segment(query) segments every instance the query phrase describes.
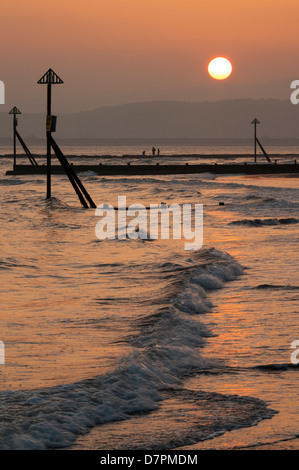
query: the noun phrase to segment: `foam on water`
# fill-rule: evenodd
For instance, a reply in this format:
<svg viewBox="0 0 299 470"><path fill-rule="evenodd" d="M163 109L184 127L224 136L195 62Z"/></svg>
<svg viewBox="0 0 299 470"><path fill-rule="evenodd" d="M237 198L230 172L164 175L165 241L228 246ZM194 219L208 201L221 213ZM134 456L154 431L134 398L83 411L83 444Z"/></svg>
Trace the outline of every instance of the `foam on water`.
<svg viewBox="0 0 299 470"><path fill-rule="evenodd" d="M94 426L115 421L126 420L137 414L156 410L164 398L162 391L181 388L185 376L204 371L208 372L222 366L219 361L206 360L200 352L205 343L205 338L213 334L200 321L200 316L213 308L207 297L209 290L222 288L225 282L234 279L242 273L242 268L230 255L214 249L193 253L181 266L181 270L177 264L172 272L172 283L180 277L180 285L175 296L167 300L169 305L158 307L155 314L141 317L136 323L137 333L126 340L132 344L132 353L123 358L113 372L84 381L47 388L23 391L8 391L0 393L0 449L44 449L70 446L76 439L79 434L84 434ZM246 421L240 411L234 418L234 426L247 426L264 417L270 417L272 412L261 401L245 398L252 408ZM223 397L221 401L235 403L239 397ZM171 272L171 263L159 267ZM232 428L232 423L227 419L227 429ZM206 431L206 439L211 433L212 427ZM222 422L222 430L226 429Z"/></svg>

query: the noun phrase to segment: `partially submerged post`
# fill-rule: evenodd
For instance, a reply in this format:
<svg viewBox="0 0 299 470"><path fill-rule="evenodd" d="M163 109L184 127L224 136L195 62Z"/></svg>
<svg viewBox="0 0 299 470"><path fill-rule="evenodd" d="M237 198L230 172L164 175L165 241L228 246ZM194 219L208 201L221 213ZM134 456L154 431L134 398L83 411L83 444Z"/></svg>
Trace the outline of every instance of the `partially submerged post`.
<svg viewBox="0 0 299 470"><path fill-rule="evenodd" d="M260 121L256 118L250 123L254 125L254 150L255 164L257 160L257 145L256 147L257 141L257 137L256 128L257 124L260 124Z"/></svg>
<svg viewBox="0 0 299 470"><path fill-rule="evenodd" d="M84 208L88 208L89 207L96 208L95 204L85 188L83 184L69 163L52 136L52 132L56 132L56 116L51 115L51 86L54 84L63 84L63 81L56 75L52 69L49 69L37 83L47 85L47 116L46 125L47 147L47 199L51 199L51 148L54 150L55 154L69 179L81 202Z"/></svg>
<svg viewBox="0 0 299 470"><path fill-rule="evenodd" d="M52 85L63 84L63 82L54 72L51 68L41 77L41 79L36 83L41 84L47 84L47 116L46 127L47 149L47 199L51 198L51 141L51 137L52 131L55 131L56 117L51 115L51 89Z"/></svg>
<svg viewBox="0 0 299 470"><path fill-rule="evenodd" d="M250 123L254 125L254 160L256 164L257 160L257 144L258 144L263 154L269 163L271 163L271 160L265 150L257 137L256 127L258 123L259 125L260 123L260 121L256 118Z"/></svg>
<svg viewBox="0 0 299 470"><path fill-rule="evenodd" d="M13 115L13 142L14 154L13 167L15 170L16 162L16 128L18 124L18 120L16 116L17 115L22 114L17 107L15 107L8 113Z"/></svg>
<svg viewBox="0 0 299 470"><path fill-rule="evenodd" d="M15 116L22 114L20 110L16 107L15 107L8 113L13 115L13 140L14 146L13 144L14 150L14 156L13 167L15 170L16 166L16 141L17 137L24 150L29 160L32 165L38 166L38 165L24 141L21 137L16 128L17 128L18 124L18 118Z"/></svg>

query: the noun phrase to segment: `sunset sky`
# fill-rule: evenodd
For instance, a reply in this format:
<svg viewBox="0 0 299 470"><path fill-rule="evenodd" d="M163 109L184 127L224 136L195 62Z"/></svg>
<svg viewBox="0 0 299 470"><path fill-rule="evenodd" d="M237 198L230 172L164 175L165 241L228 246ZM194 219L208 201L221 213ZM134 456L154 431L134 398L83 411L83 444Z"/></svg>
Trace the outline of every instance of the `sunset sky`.
<svg viewBox="0 0 299 470"><path fill-rule="evenodd" d="M290 80L299 79L298 54L298 28L299 0L253 0L249 1L231 0L212 0L205 2L194 0L90 0L83 1L55 0L44 2L34 0L9 0L1 5L1 79L6 85L6 105L1 107L1 111L16 105L25 112L43 111L45 106L45 87L35 84L50 66L66 83L55 88L55 110L62 112L84 111L102 106L139 101L162 100L185 100L190 101L222 99L238 97L288 97ZM233 72L230 78L220 83L207 75L208 61L219 55L229 58L233 65Z"/></svg>

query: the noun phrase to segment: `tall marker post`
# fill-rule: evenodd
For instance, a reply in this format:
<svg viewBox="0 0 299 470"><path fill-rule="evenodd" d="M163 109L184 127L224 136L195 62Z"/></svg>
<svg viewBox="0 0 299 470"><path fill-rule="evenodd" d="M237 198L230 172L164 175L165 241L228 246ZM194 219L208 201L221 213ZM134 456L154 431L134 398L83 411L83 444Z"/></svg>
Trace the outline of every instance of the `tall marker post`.
<svg viewBox="0 0 299 470"><path fill-rule="evenodd" d="M9 114L13 114L13 141L14 155L14 159L13 168L16 169L16 142L18 138L19 142L23 148L29 160L32 165L38 166L38 164L27 146L17 130L18 120L16 117L17 114L22 114L20 110L16 107L14 107L9 113Z"/></svg>
<svg viewBox="0 0 299 470"><path fill-rule="evenodd" d="M260 124L260 121L256 118L250 123L254 125L254 152L255 164L257 161L257 137L256 128L257 124Z"/></svg>
<svg viewBox="0 0 299 470"><path fill-rule="evenodd" d="M13 141L14 155L13 168L15 168L16 164L16 143L17 133L16 128L18 124L18 120L16 116L17 115L22 114L20 110L16 107L15 107L8 113L13 115Z"/></svg>
<svg viewBox="0 0 299 470"><path fill-rule="evenodd" d="M52 116L51 111L52 111L51 106L51 89L52 85L63 84L63 82L54 72L51 68L41 77L41 79L36 83L41 84L47 84L47 115L46 126L47 148L47 188L46 195L47 199L51 199L51 136L52 132L56 130L56 116Z"/></svg>
<svg viewBox="0 0 299 470"><path fill-rule="evenodd" d="M53 84L61 84L64 82L54 73L53 69L49 69L37 83L47 85L47 115L46 126L47 148L47 199L51 199L51 148L53 149L55 154L63 168L82 204L86 208L96 208L96 205L76 173L53 138L51 133L56 131L56 116L51 115L51 88Z"/></svg>
<svg viewBox="0 0 299 470"><path fill-rule="evenodd" d="M254 125L254 158L255 164L257 161L257 144L258 144L264 156L267 160L270 164L271 162L271 160L269 156L265 150L261 143L257 137L256 128L257 124L260 124L260 121L256 118L250 123Z"/></svg>

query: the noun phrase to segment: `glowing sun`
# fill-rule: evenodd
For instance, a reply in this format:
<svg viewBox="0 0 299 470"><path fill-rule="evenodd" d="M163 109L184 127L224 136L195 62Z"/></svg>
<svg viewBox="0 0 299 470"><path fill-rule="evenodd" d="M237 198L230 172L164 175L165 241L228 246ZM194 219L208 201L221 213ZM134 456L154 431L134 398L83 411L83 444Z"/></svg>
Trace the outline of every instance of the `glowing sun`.
<svg viewBox="0 0 299 470"><path fill-rule="evenodd" d="M231 74L232 70L232 66L229 60L225 58L221 57L216 57L218 58L215 58L211 61L210 62L208 66L208 71L211 77L218 80L222 80L228 78Z"/></svg>

